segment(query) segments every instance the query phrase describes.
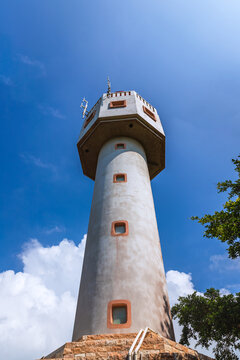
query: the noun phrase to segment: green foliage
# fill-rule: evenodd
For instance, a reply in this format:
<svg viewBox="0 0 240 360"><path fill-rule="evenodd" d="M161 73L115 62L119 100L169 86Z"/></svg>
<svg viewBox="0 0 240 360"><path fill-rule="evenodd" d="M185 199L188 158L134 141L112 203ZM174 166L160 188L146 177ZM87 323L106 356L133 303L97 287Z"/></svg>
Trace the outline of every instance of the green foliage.
<svg viewBox="0 0 240 360"><path fill-rule="evenodd" d="M207 348L215 341L214 353L217 360L233 360L238 359L234 351L240 349L240 293L221 296L219 291L212 288L210 288L202 296L196 292L186 297L181 297L177 300L180 302L172 307L172 315L174 319L178 319L179 323L183 328L180 343L189 346L189 339L192 338L197 341L197 345L201 345Z"/></svg>
<svg viewBox="0 0 240 360"><path fill-rule="evenodd" d="M224 192L228 191L228 200L223 206L223 210L217 211L212 215L207 214L201 218L195 216L190 219L194 220L198 220L198 222L205 226L204 237L211 238L218 238L220 241L225 242L229 245L228 250L229 257L233 259L240 256L240 154L237 159L233 159L232 162L234 163L236 172L238 173L238 179L235 181L227 180L223 182L219 182L217 185L218 192Z"/></svg>
<svg viewBox="0 0 240 360"><path fill-rule="evenodd" d="M197 341L197 345L201 345L207 348L211 345L214 345L214 353L217 360L238 360L235 350L240 350L240 293L225 295L220 295L220 291L210 288L202 296L196 292L186 297L180 297L178 303L172 309L172 314L174 319L178 319L179 323L183 328L180 342L185 345L189 345L189 339L192 338ZM219 240L228 244L228 250L229 257L233 259L240 256L240 155L238 158L232 160L239 178L235 181L227 180L217 184L218 193L228 191L228 200L223 206L223 210L215 212L212 216L208 214L200 218L196 216L191 218L205 226L204 236L208 238L218 238Z"/></svg>

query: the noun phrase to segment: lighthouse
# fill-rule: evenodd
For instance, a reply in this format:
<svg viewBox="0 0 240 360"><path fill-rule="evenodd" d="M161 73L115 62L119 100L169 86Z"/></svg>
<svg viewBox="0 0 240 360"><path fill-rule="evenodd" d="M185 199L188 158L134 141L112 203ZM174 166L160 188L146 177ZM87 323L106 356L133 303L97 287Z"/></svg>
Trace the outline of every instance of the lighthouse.
<svg viewBox="0 0 240 360"><path fill-rule="evenodd" d="M110 86L108 92L101 97L87 114L86 109L87 100L83 99L83 113L85 117L77 144L83 173L95 182L82 272L73 332L72 342L68 342L41 359L92 360L113 360L164 359L174 360L178 358L197 360L214 360L175 342L159 236L151 187L151 180L165 168L165 135L156 109L135 91L123 91L111 92Z"/></svg>
<svg viewBox="0 0 240 360"><path fill-rule="evenodd" d="M84 335L119 333L136 333L142 328L149 327L166 338L174 340L174 336L157 223L151 187L151 180L165 168L165 136L157 110L135 91L122 91L112 92L104 93L88 113L83 124L77 144L83 173L95 182L88 229L87 238L72 340L76 341Z"/></svg>

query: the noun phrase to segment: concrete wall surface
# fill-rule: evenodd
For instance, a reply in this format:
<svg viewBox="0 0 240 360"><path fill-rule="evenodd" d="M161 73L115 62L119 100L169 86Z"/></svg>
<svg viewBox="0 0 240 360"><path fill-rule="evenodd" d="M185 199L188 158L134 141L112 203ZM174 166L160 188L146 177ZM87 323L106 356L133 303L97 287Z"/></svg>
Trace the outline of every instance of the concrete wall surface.
<svg viewBox="0 0 240 360"><path fill-rule="evenodd" d="M73 341L79 339L82 335L95 334L136 332L141 328L148 326L168 338L174 339L174 335L171 318L163 263L150 181L145 151L140 143L130 138L121 137L110 140L103 146L99 155L87 239L84 261L74 328L73 335ZM107 318L107 309L109 301L125 299L131 303L131 327L113 329L108 327ZM129 231L128 236L112 236L111 231L112 222L121 220L128 221ZM127 173L127 183L113 183L113 176L117 173ZM127 148L120 150L115 150L115 143L125 143Z"/></svg>

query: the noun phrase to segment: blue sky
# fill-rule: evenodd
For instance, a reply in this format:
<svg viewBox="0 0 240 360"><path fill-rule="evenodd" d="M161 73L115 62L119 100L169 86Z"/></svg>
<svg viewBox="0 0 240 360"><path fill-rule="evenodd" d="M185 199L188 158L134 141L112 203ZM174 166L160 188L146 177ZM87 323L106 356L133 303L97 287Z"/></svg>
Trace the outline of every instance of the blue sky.
<svg viewBox="0 0 240 360"><path fill-rule="evenodd" d="M240 291L240 260L227 260L225 246L215 239L202 239L203 227L189 219L193 215L202 215L220 210L226 199L225 194L217 194L216 188L217 182L236 177L230 160L239 154L240 122L240 4L238 0L147 0L124 0L120 2L107 0L84 1L76 0L2 0L0 15L0 149L1 153L0 202L0 356L12 360L28 360L45 355L71 338L79 279L87 229L94 183L82 174L76 145L82 121L79 107L83 97L87 98L90 108L107 88L107 75L111 80L113 90L135 90L158 110L166 135L166 169L152 181L153 192L171 303L175 303L179 295L189 294L195 289L201 292L212 286L233 292ZM179 339L180 328L175 322L175 331Z"/></svg>
<svg viewBox="0 0 240 360"><path fill-rule="evenodd" d="M219 209L226 198L216 193L216 182L234 176L231 158L239 154L240 116L239 94L240 76L240 25L239 20L240 6L238 1L147 1L137 0L116 2L110 1L24 1L2 1L0 18L1 34L0 88L1 96L1 227L1 270L11 269L20 270L21 266L17 255L28 240L36 236L43 245L56 244L65 236L78 243L87 229L93 186L93 182L82 175L76 144L81 124L81 118L79 106L83 97L87 98L91 107L106 88L106 76L110 76L113 89L134 89L158 109L166 134L166 168L152 183L166 270L175 269L192 273L196 285L202 290L210 286L223 287L236 280L239 275L209 270L210 257L217 254L224 254L224 246L215 240L202 240L203 227L189 220L191 215L199 215Z"/></svg>
<svg viewBox="0 0 240 360"><path fill-rule="evenodd" d="M94 182L83 176L77 152L76 144L82 122L79 106L84 95L92 106L107 88L106 78L110 76L113 90L135 90L157 108L166 134L166 169L152 181L152 185L166 271L173 269L182 272L191 273L195 287L201 292L211 286L239 291L240 266L238 262L230 263L225 259L225 246L218 241L202 239L203 228L189 219L193 215L200 215L220 209L227 197L216 193L216 185L218 181L236 177L230 160L239 154L240 118L240 21L240 3L236 0L179 1L143 0L102 1L26 0L2 0L0 18L0 111L1 121L0 144L1 155L0 200L1 222L0 226L1 254L0 271L12 270L22 271L22 263L18 255L29 240L35 237L45 247L58 244L65 237L78 244L87 230Z"/></svg>

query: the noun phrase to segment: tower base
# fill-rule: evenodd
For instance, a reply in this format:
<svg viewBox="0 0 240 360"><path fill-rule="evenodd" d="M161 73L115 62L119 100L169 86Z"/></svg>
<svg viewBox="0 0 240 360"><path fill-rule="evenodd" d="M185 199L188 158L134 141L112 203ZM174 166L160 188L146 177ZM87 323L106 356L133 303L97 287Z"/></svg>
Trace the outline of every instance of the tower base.
<svg viewBox="0 0 240 360"><path fill-rule="evenodd" d="M136 333L130 333L128 334L114 334L92 335L87 335L82 337L77 341L73 342L69 342L45 357L41 359L58 360L94 360L98 359L103 360L123 360L130 359L128 355L130 349L137 335ZM170 340L165 338L151 330L148 330L139 350L135 356L133 350L131 359L151 360L214 360L207 356L200 354L196 351ZM134 348L135 350L141 338L141 335Z"/></svg>

